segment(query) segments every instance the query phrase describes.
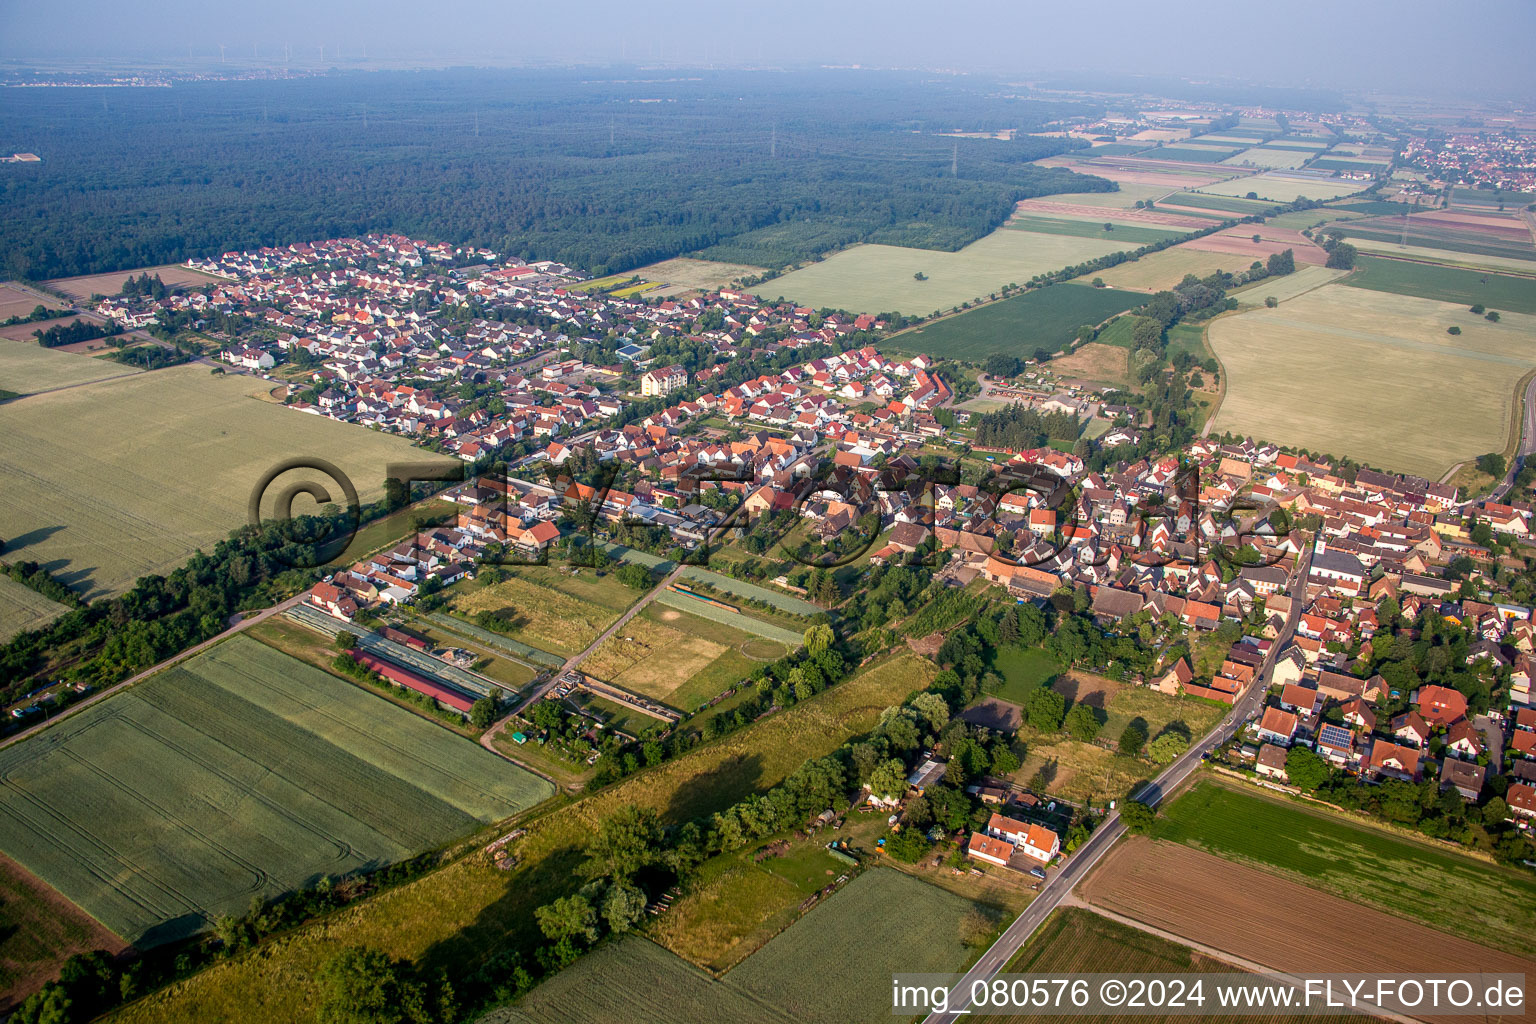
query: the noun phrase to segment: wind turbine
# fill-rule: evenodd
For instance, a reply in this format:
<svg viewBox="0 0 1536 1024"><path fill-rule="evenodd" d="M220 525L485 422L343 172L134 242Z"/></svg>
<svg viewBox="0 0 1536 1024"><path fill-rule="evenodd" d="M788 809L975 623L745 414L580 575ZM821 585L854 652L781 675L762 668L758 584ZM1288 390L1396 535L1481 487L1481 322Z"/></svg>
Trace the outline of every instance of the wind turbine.
<svg viewBox="0 0 1536 1024"><path fill-rule="evenodd" d="M221 64L225 62L225 54L226 46L223 44L219 44L219 48L221 57Z"/></svg>

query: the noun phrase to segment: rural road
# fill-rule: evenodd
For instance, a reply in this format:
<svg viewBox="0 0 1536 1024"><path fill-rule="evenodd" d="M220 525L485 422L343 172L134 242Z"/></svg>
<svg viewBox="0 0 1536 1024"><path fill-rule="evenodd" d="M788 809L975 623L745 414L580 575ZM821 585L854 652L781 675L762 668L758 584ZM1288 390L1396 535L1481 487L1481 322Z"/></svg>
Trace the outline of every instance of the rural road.
<svg viewBox="0 0 1536 1024"><path fill-rule="evenodd" d="M482 734L480 744L488 750L495 750L493 740L505 727L512 718L541 699L566 676L576 670L583 661L664 591L688 567L684 564L678 564L650 591L639 600L605 630L583 651L569 659L544 682L530 692L528 696Z"/></svg>
<svg viewBox="0 0 1536 1024"><path fill-rule="evenodd" d="M111 322L108 318L82 306L78 300L61 298L53 294L42 292L16 281L5 281L4 284L33 298L52 309L64 304L64 315L77 315L100 325L106 325ZM129 338L164 348L175 349L173 345L154 337L143 329L127 329L118 337ZM204 356L194 356L190 362L208 366L223 366ZM228 372L239 372L235 367L225 367Z"/></svg>
<svg viewBox="0 0 1536 1024"><path fill-rule="evenodd" d="M65 709L60 713L0 741L0 749L16 743L78 712L179 662L194 656L235 634L299 603L307 591L248 616L220 633L122 681L112 685Z"/></svg>
<svg viewBox="0 0 1536 1024"><path fill-rule="evenodd" d="M1500 501L1513 486L1515 478L1529 455L1536 451L1536 375L1527 384L1522 396L1523 407L1520 436L1515 457L1511 460L1504 478L1484 499L1468 499L1459 504L1466 506L1479 501Z"/></svg>
<svg viewBox="0 0 1536 1024"><path fill-rule="evenodd" d="M951 991L948 1005L956 1009L929 1015L924 1024L952 1024L967 1014L973 984L989 980L1005 968L1044 920L1055 910L1126 830L1116 810L1111 812L1082 846L1068 858L1064 866L1051 877L1028 907L1017 917ZM1261 707L1277 653L1288 643L1300 618L1310 560L1310 551L1299 562L1288 589L1293 604L1285 626L1274 642L1260 672L1219 725L1168 766L1144 789L1141 800L1155 805L1181 785L1198 768L1205 754L1230 738Z"/></svg>

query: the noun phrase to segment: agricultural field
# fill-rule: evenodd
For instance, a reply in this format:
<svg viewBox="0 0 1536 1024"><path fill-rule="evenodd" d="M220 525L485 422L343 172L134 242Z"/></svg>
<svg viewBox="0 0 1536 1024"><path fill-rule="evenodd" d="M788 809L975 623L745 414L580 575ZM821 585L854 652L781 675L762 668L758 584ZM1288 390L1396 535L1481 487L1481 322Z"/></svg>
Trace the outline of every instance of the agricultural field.
<svg viewBox="0 0 1536 1024"><path fill-rule="evenodd" d="M1204 277L1219 270L1233 271L1247 268L1255 257L1208 251L1183 243L1088 276L1088 280L1099 277L1111 288L1142 293L1150 293L1171 288L1179 283L1188 274Z"/></svg>
<svg viewBox="0 0 1536 1024"><path fill-rule="evenodd" d="M1528 947L1528 925L1536 916L1536 880L1524 872L1481 862L1426 842L1401 837L1317 808L1204 780L1170 803L1158 820L1153 836L1275 872L1302 883L1397 914L1416 918L1433 927L1507 947Z"/></svg>
<svg viewBox="0 0 1536 1024"><path fill-rule="evenodd" d="M1139 243L1045 234L1001 228L956 252L877 245L858 245L758 286L754 291L765 300L781 296L815 308L832 307L870 313L894 311L910 314L925 314L989 296L1010 283L1024 283L1037 274L1054 271L1107 253L1137 248ZM919 272L928 279L914 279Z"/></svg>
<svg viewBox="0 0 1536 1024"><path fill-rule="evenodd" d="M1395 238L1383 239L1355 236L1348 240L1362 253L1382 255L1484 271L1529 274L1536 272L1536 265L1529 259L1451 249L1446 247L1409 244L1400 244Z"/></svg>
<svg viewBox="0 0 1536 1024"><path fill-rule="evenodd" d="M1162 204L1166 206L1195 208L1245 216L1271 208L1274 204L1266 201L1226 196L1214 196L1196 192L1182 192L1169 196Z"/></svg>
<svg viewBox="0 0 1536 1024"><path fill-rule="evenodd" d="M112 378L129 376L142 372L136 368L109 360L44 348L27 341L0 340L0 389L26 395Z"/></svg>
<svg viewBox="0 0 1536 1024"><path fill-rule="evenodd" d="M662 283L655 295L669 296L692 291L714 291L727 286L734 281L763 274L765 268L748 265L678 257L640 268L633 272L644 280Z"/></svg>
<svg viewBox="0 0 1536 1024"><path fill-rule="evenodd" d="M517 1006L481 1018L487 1024L529 1024L547 1021L574 1024L629 1019L660 1023L711 1020L796 1021L832 1024L890 1016L890 975L895 971L952 972L964 965L975 924L969 901L894 871L879 869L861 875L716 982L642 939L631 938L584 960L535 990Z"/></svg>
<svg viewBox="0 0 1536 1024"><path fill-rule="evenodd" d="M1044 200L1026 200L1025 205L1041 201L1119 210L1131 210L1137 201L1156 200L1177 187L1155 183L1118 181L1118 190L1110 192L1072 193L1053 195Z"/></svg>
<svg viewBox="0 0 1536 1024"><path fill-rule="evenodd" d="M479 578L472 584L459 584L449 589L451 610L469 620L484 611L505 612L511 623L507 636L542 650L568 657L585 650L628 606L614 607L572 594L531 578L532 566L509 569L508 578L494 584ZM629 590L625 595L631 603L640 597L639 591Z"/></svg>
<svg viewBox="0 0 1536 1024"><path fill-rule="evenodd" d="M208 284L225 281L225 278L207 274L176 264L171 264L124 271L70 278L57 279L45 282L48 287L81 300L89 299L94 295L113 295L119 293L127 279L147 273L152 278L158 276L165 285L172 288L180 286L195 288Z"/></svg>
<svg viewBox="0 0 1536 1024"><path fill-rule="evenodd" d="M1355 270L1343 283L1353 287L1413 296L1464 305L1481 304L1490 309L1536 315L1536 278L1525 278L1363 255L1357 258Z"/></svg>
<svg viewBox="0 0 1536 1024"><path fill-rule="evenodd" d="M1265 173L1204 186L1197 190L1205 194L1242 197L1254 191L1259 198L1287 204L1298 197L1320 200L1332 199L1362 191L1370 183L1337 179L1294 177L1276 173Z"/></svg>
<svg viewBox="0 0 1536 1024"><path fill-rule="evenodd" d="M29 314L40 304L53 308L59 305L58 300L50 298L46 300L42 300L7 283L0 282L0 320L7 320L14 316L24 316Z"/></svg>
<svg viewBox="0 0 1536 1024"><path fill-rule="evenodd" d="M1052 372L1063 378L1089 380L1122 387L1127 386L1129 373L1129 350L1114 345L1094 342L1079 346L1069 354L1058 356L1044 365Z"/></svg>
<svg viewBox="0 0 1536 1024"><path fill-rule="evenodd" d="M1027 215L1014 217L1008 224L1008 228L1044 234L1057 234L1141 244L1153 243L1187 234L1189 232L1175 229L1137 225L1117 224L1111 219L1099 222L1076 219L1054 218Z"/></svg>
<svg viewBox="0 0 1536 1024"><path fill-rule="evenodd" d="M18 634L27 630L42 628L68 611L67 607L44 596L7 576L0 575L0 643L6 642Z"/></svg>
<svg viewBox="0 0 1536 1024"><path fill-rule="evenodd" d="M664 591L658 595L653 603L669 609L712 621L756 636L764 643L776 644L785 649L794 649L801 645L804 630L792 628L767 621L759 616L756 609L733 612L679 592Z"/></svg>
<svg viewBox="0 0 1536 1024"><path fill-rule="evenodd" d="M1135 155L1140 159L1169 160L1194 163L1218 163L1235 151L1232 147L1200 146L1188 143L1175 146L1167 146L1141 152Z"/></svg>
<svg viewBox="0 0 1536 1024"><path fill-rule="evenodd" d="M762 586L723 575L703 567L694 566L684 569L680 581L685 585L691 580L703 584L728 595L764 602L781 611L793 615L815 616L824 612L821 607L794 595L777 589Z"/></svg>
<svg viewBox="0 0 1536 1024"><path fill-rule="evenodd" d="M320 454L350 476L364 502L382 494L386 466L395 461L430 461L433 457L398 437L295 412L246 397L244 378L210 376L204 368L187 364L11 401L2 408L9 442L0 453L0 474L8 482L0 496L0 535L7 540L7 558L48 564L56 577L89 599L123 592L141 576L171 571L199 548L208 549L247 520L247 504L253 487L269 467L296 454ZM295 471L275 481L268 494L297 479L313 478L341 500L336 483L315 472ZM307 496L294 503L296 515L314 509Z"/></svg>
<svg viewBox="0 0 1536 1024"><path fill-rule="evenodd" d="M1231 965L1161 937L1105 917L1088 909L1069 907L1055 911L1004 969L1006 973L1033 973L1059 977L1098 972L1135 973L1161 973L1234 972ZM1128 1024L1133 1021L1145 1024L1202 1024L1206 1021L1221 1021L1230 1024L1255 1024L1272 1019L1278 1022L1283 1017L1245 1016L1213 1014L1209 1017L1184 1014L1160 1016L1143 1011L1136 1014L1107 1014L1092 1018L1103 1024ZM1347 1024L1360 1018L1312 1016L1308 1018L1323 1024ZM1038 1016L995 1017L996 1021L1017 1024L1040 1021Z"/></svg>
<svg viewBox="0 0 1536 1024"><path fill-rule="evenodd" d="M1226 953L1288 973L1321 972L1403 974L1426 971L1531 973L1536 961L1491 945L1484 945L1342 898L1279 875L1174 843L1132 837L1117 844L1078 888L1078 895L1089 903ZM1352 934L1394 936L1391 942L1319 941L1319 922L1346 922ZM1530 950L1527 937L1514 942L1513 949ZM1415 891L1404 908L1424 895ZM1472 908L1460 906L1457 917Z"/></svg>
<svg viewBox="0 0 1536 1024"><path fill-rule="evenodd" d="M224 962L122 1011L117 1019L128 1024L176 1024L188 1020L241 1022L247 1019L250 1005L260 1005L268 1024L309 1024L313 1019L316 988L292 980L309 976L346 944L368 944L393 956L417 959L428 969L471 970L490 955L508 947L531 949L543 941L533 920L533 909L569 891L580 848L600 820L627 803L655 810L669 823L711 814L750 793L767 790L811 757L824 756L850 737L870 730L883 710L929 684L937 671L929 661L904 653L877 663L812 699L532 821L512 851L521 859L518 869L503 872L480 858L468 858L264 945L262 955Z"/></svg>
<svg viewBox="0 0 1536 1024"><path fill-rule="evenodd" d="M115 954L127 947L125 942L99 924L9 858L0 856L0 1013L5 1013L56 975L61 964L72 955L102 949Z"/></svg>
<svg viewBox="0 0 1536 1024"><path fill-rule="evenodd" d="M1228 294L1246 305L1260 305L1266 297L1274 297L1282 303L1344 277L1350 272L1318 266L1301 265L1298 260L1298 269L1291 274L1280 277L1267 278L1234 290Z"/></svg>
<svg viewBox="0 0 1536 1024"><path fill-rule="evenodd" d="M1187 247L1246 259L1244 269L1253 262L1267 260L1269 256L1288 250L1292 252L1297 265L1324 265L1327 259L1326 251L1298 231L1289 231L1265 225L1243 225L1201 237L1185 244Z"/></svg>
<svg viewBox="0 0 1536 1024"><path fill-rule="evenodd" d="M1514 414L1516 382L1536 364L1529 340L1536 331L1536 317L1511 312L1494 324L1460 306L1395 294L1328 285L1283 302L1275 309L1258 308L1212 320L1207 338L1224 367L1228 392L1217 416L1216 429L1355 458L1373 466L1438 478L1449 466L1477 453L1504 449ZM1272 294L1262 281L1252 295ZM1460 336L1447 335L1449 325L1461 328Z"/></svg>
<svg viewBox="0 0 1536 1024"><path fill-rule="evenodd" d="M1113 315L1143 304L1143 295L1114 288L1094 288L1078 283L1065 283L1031 291L889 337L883 345L896 352L932 354L946 358L979 361L999 351L1028 358L1037 347L1057 351L1073 338L1079 325L1100 323Z"/></svg>
<svg viewBox="0 0 1536 1024"><path fill-rule="evenodd" d="M1313 155L1306 151L1264 146L1258 146L1233 155L1222 161L1224 166L1249 166L1270 169L1293 169L1301 167Z"/></svg>
<svg viewBox="0 0 1536 1024"><path fill-rule="evenodd" d="M12 341L36 343L34 331L55 327L64 327L86 318L72 315L66 315L43 321L27 322L0 328L0 339ZM90 341L73 343L63 346L57 346L50 351L73 352L84 346L94 346L98 350L105 349L108 339L98 338ZM22 312L29 314L32 310L30 308ZM5 286L0 286L1 295Z"/></svg>
<svg viewBox="0 0 1536 1024"><path fill-rule="evenodd" d="M247 638L236 637L58 724L46 733L0 752L0 848L104 924L138 945L154 945L193 934L221 914L242 912L254 896L268 897L332 876L409 857L529 807L553 794L549 784L464 740L394 707L366 691Z"/></svg>

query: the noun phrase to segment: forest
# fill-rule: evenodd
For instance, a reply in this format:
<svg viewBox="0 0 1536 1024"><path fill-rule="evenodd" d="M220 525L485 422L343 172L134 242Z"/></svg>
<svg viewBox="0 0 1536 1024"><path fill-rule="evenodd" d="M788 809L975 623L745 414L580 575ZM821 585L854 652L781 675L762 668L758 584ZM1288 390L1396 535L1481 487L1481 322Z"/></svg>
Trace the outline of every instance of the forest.
<svg viewBox="0 0 1536 1024"><path fill-rule="evenodd" d="M644 80L597 73L456 71L351 73L282 80L178 83L167 89L14 89L0 136L0 149L35 151L41 162L9 166L0 178L0 241L7 276L35 280L140 267L254 247L385 230L456 244L472 243L522 258L559 260L597 274L615 273L688 252L778 269L860 240L954 250L997 227L1022 198L1068 191L1113 190L1109 181L1030 163L1084 144L1076 140L1023 135L1013 140L951 138L939 133L981 129L1042 130L1052 118L1093 111L1081 104L1011 98L987 82L871 72L707 73L691 79Z"/></svg>

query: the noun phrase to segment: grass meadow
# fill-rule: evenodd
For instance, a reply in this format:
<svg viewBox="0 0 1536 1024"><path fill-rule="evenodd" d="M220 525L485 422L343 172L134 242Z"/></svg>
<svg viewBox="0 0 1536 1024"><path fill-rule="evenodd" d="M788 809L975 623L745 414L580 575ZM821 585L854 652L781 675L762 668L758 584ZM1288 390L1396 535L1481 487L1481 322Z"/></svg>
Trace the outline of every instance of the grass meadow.
<svg viewBox="0 0 1536 1024"><path fill-rule="evenodd" d="M0 451L0 535L6 538L8 559L38 561L82 595L92 599L125 591L141 576L168 573L200 548L207 549L246 521L250 493L270 466L296 456L320 456L350 476L363 502L381 495L387 464L403 461L432 461L434 457L400 438L289 410L247 397L248 378L210 376L205 367L184 365L15 400L0 408L8 443ZM274 495L296 479L314 479L343 502L337 484L318 473L296 470L277 479L266 493ZM293 503L296 515L316 509L308 497Z"/></svg>
<svg viewBox="0 0 1536 1024"><path fill-rule="evenodd" d="M1536 363L1530 339L1536 332L1536 317L1509 312L1495 325L1462 306L1389 293L1327 284L1278 305L1215 318L1208 327L1208 341L1225 368L1227 395L1217 415L1216 429L1353 458L1384 469L1438 478L1453 462L1505 447L1515 410L1515 385ZM1253 297L1272 294L1261 282ZM1450 325L1461 328L1459 337L1447 334Z"/></svg>
<svg viewBox="0 0 1536 1024"><path fill-rule="evenodd" d="M933 354L940 357L979 361L994 353L1006 353L1028 358L1038 347L1057 352L1073 338L1079 325L1097 324L1111 316L1142 304L1146 299L1142 295L1113 288L1093 288L1085 284L1066 283L1035 290L892 336L882 346L898 352Z"/></svg>
<svg viewBox="0 0 1536 1024"><path fill-rule="evenodd" d="M512 624L505 635L544 651L568 657L583 651L641 594L607 575L610 586L595 578L584 586L578 577L571 577L549 567L517 567L504 581L492 583L482 577L471 583L452 587L451 610L471 621L480 611L504 612Z"/></svg>
<svg viewBox="0 0 1536 1024"><path fill-rule="evenodd" d="M136 945L152 945L193 934L219 914L243 912L253 896L268 898L317 880L407 858L552 796L548 783L363 690L247 638L237 637L0 753L0 849Z"/></svg>
<svg viewBox="0 0 1536 1024"><path fill-rule="evenodd" d="M806 306L842 308L858 312L900 312L908 314L926 314L997 293L1007 283L1021 284L1040 273L1054 271L1107 253L1137 248L1140 243L1128 240L1085 238L1060 234L1041 234L1004 227L955 252L876 245L857 245L757 287L756 293L767 300L782 296ZM921 272L927 280L914 279Z"/></svg>
<svg viewBox="0 0 1536 1024"><path fill-rule="evenodd" d="M317 993L310 980L319 966L347 944L368 944L397 957L419 959L428 970L471 971L486 958L506 948L529 950L542 942L532 910L574 889L573 871L597 823L626 803L655 810L669 823L704 816L778 783L807 759L828 754L848 738L870 730L883 710L929 684L936 671L931 662L903 653L878 663L810 700L594 794L527 821L527 834L510 848L520 862L512 872L497 869L478 856L459 860L409 885L389 891L262 946L260 952L220 964L121 1012L122 1022L247 1021L251 1005L260 1005L269 1024L308 1024L313 1018Z"/></svg>
<svg viewBox="0 0 1536 1024"><path fill-rule="evenodd" d="M1223 857L1278 871L1306 884L1496 946L1514 949L1529 948L1529 924L1536 919L1536 879L1516 870L1493 866L1424 842L1415 841L1317 809L1203 780L1164 808L1153 832L1155 838L1182 843Z"/></svg>

